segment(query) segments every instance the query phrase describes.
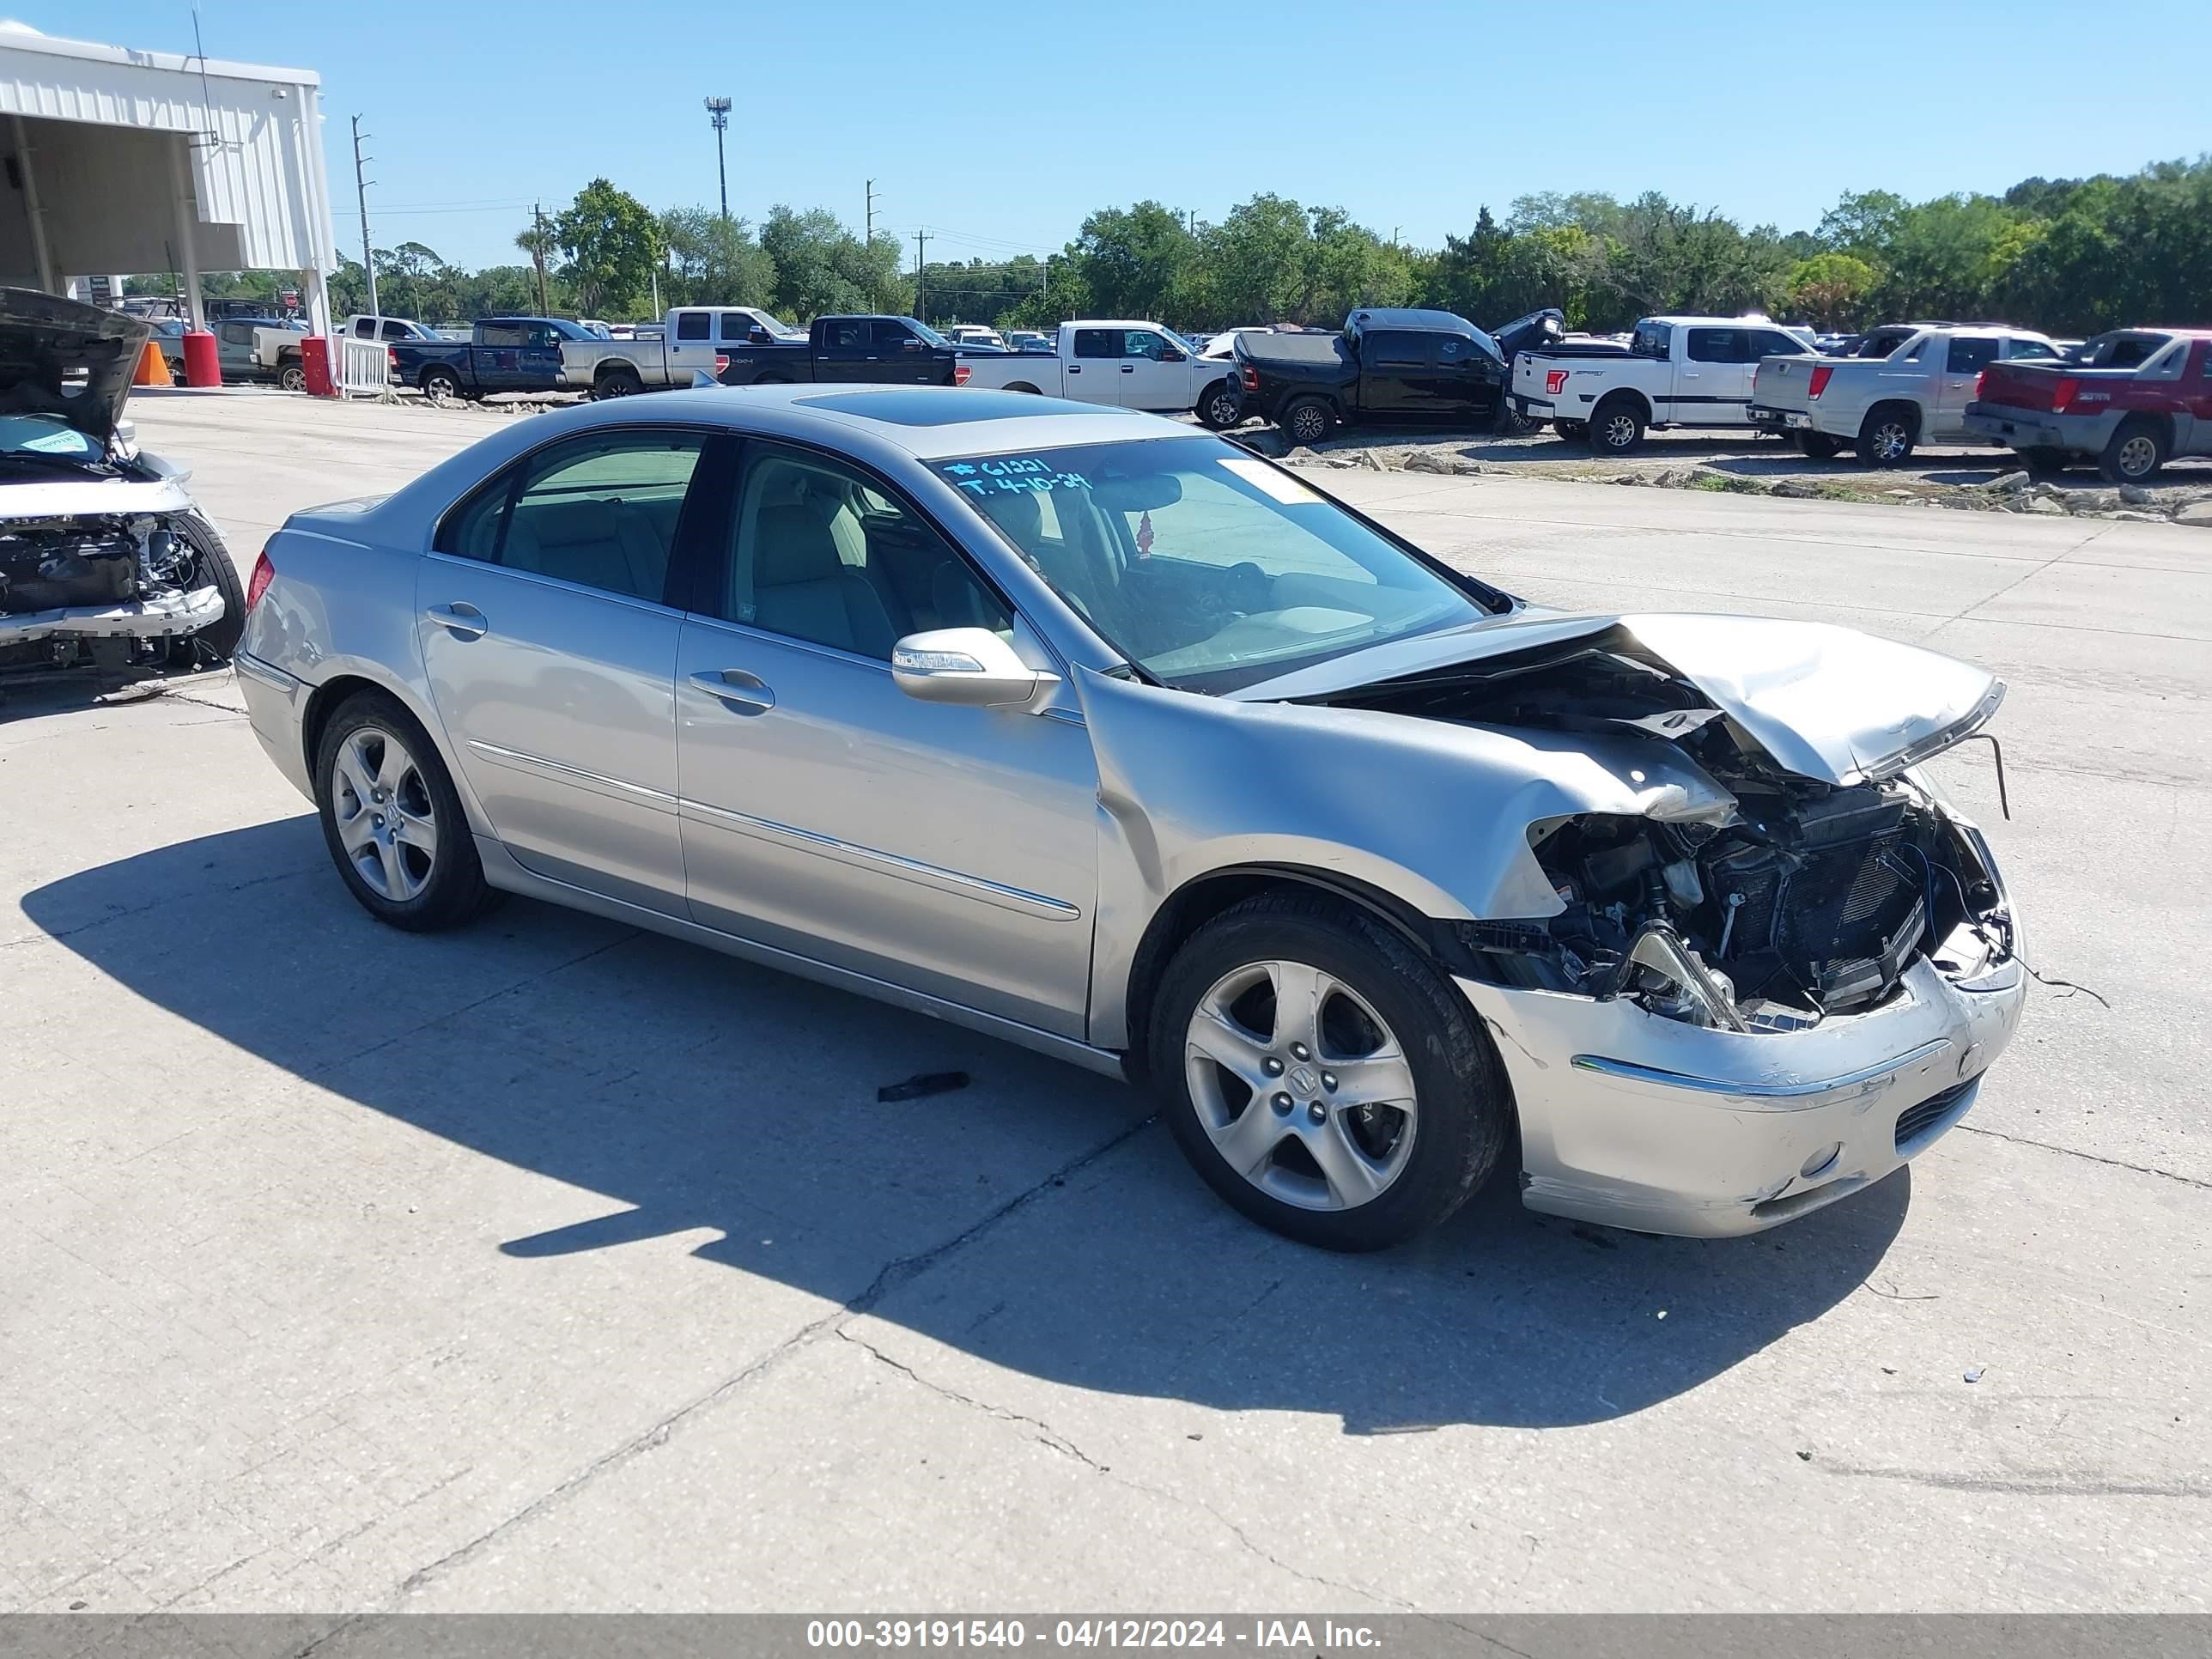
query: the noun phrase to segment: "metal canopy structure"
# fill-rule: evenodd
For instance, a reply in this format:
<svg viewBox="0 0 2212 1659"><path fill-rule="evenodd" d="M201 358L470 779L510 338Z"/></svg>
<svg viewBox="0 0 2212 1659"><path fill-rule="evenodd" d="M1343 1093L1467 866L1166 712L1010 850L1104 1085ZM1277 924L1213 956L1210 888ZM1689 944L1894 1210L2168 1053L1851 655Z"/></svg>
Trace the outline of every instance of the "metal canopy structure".
<svg viewBox="0 0 2212 1659"><path fill-rule="evenodd" d="M319 76L307 70L267 67L52 38L15 22L0 21L0 283L64 293L72 278L115 272L178 271L193 327L204 327L199 272L251 269L299 272L313 329L330 331L325 274L337 267L322 140Z"/></svg>

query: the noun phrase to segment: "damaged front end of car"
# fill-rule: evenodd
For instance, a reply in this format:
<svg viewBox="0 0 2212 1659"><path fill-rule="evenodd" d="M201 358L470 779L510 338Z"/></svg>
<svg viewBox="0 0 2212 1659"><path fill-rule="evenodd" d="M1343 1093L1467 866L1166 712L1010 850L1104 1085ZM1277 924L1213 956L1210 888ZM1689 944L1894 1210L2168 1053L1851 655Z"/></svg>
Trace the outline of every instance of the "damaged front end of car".
<svg viewBox="0 0 2212 1659"><path fill-rule="evenodd" d="M192 642L227 616L227 599L209 562L226 556L209 529L191 513L87 515L0 523L0 667L69 668L92 664L118 669L167 667L193 651Z"/></svg>

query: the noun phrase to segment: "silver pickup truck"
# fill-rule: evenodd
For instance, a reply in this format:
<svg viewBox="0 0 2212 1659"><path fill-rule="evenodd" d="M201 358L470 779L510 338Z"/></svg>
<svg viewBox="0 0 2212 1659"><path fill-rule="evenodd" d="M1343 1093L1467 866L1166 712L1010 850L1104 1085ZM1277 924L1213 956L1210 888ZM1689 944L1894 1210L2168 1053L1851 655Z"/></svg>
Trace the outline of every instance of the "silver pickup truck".
<svg viewBox="0 0 2212 1659"><path fill-rule="evenodd" d="M684 388L716 380L729 349L778 338L805 337L766 313L752 307L682 307L669 310L657 332L622 339L597 337L583 340L564 339L561 344L562 386L604 398L629 395L653 388Z"/></svg>
<svg viewBox="0 0 2212 1659"><path fill-rule="evenodd" d="M1770 356L1762 359L1753 376L1748 416L1753 428L1792 437L1810 459L1826 459L1854 446L1861 459L1877 467L1900 465L1922 443L1954 444L1982 441L1964 424L1966 408L1976 396L1978 376L1992 362L2057 358L2057 347L2042 334L2000 325L1905 324L1870 331L1850 357Z"/></svg>

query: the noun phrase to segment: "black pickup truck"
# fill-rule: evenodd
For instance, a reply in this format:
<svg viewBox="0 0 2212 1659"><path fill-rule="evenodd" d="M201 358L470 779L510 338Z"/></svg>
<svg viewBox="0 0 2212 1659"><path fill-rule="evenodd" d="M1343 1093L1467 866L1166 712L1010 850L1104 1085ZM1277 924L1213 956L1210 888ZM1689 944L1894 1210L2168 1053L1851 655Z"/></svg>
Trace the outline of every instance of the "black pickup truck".
<svg viewBox="0 0 2212 1659"><path fill-rule="evenodd" d="M915 318L884 315L832 315L815 319L805 339L765 341L727 347L720 381L733 386L823 382L873 382L947 386L960 384L966 374L957 364L957 348Z"/></svg>
<svg viewBox="0 0 2212 1659"><path fill-rule="evenodd" d="M558 319L511 317L481 319L473 324L471 341L393 341L387 343L393 383L415 387L434 397L474 398L492 393L556 391L563 388L562 341L593 341L599 337L574 322Z"/></svg>

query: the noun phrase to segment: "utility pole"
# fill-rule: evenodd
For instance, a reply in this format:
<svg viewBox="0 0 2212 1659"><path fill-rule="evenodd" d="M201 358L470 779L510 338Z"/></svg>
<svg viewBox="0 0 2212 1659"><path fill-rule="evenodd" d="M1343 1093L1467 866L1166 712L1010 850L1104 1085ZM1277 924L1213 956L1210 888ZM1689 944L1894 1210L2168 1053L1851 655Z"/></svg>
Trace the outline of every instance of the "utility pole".
<svg viewBox="0 0 2212 1659"><path fill-rule="evenodd" d="M915 305L915 315L920 319L922 308L926 243L929 236L925 228L918 228L915 235L917 248L916 283Z"/></svg>
<svg viewBox="0 0 2212 1659"><path fill-rule="evenodd" d="M871 179L866 181L866 185L864 245L872 246L873 232L874 204L877 194L873 189L873 182Z"/></svg>
<svg viewBox="0 0 2212 1659"><path fill-rule="evenodd" d="M708 97L704 102L716 136L721 217L726 221L729 220L724 141L732 100L725 97Z"/></svg>
<svg viewBox="0 0 2212 1659"><path fill-rule="evenodd" d="M544 254L546 228L541 204L533 203L533 219L534 231L532 251L536 274L540 315L550 315L550 302L547 292Z"/></svg>
<svg viewBox="0 0 2212 1659"><path fill-rule="evenodd" d="M365 163L369 159L363 155L362 145L365 136L359 128L360 116L352 117L352 125L364 270L366 274L369 313L380 317L366 200Z"/></svg>

